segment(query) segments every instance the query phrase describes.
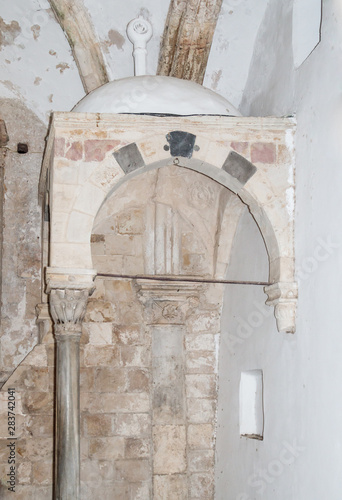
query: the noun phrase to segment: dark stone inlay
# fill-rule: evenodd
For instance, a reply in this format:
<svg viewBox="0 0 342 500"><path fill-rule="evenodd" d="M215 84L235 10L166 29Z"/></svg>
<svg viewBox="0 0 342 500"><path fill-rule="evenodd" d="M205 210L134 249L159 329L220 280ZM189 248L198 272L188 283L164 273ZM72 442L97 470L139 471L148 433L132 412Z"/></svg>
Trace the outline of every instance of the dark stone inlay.
<svg viewBox="0 0 342 500"><path fill-rule="evenodd" d="M24 154L28 153L28 144L24 143L18 143L17 146L17 152L20 154Z"/></svg>
<svg viewBox="0 0 342 500"><path fill-rule="evenodd" d="M229 154L222 167L224 171L225 171L238 180L241 184L245 184L255 173L257 169L254 165L242 156L235 152L231 151Z"/></svg>
<svg viewBox="0 0 342 500"><path fill-rule="evenodd" d="M116 160L126 175L131 172L146 165L141 154L135 142L123 147L119 150L113 153Z"/></svg>
<svg viewBox="0 0 342 500"><path fill-rule="evenodd" d="M167 140L170 145L170 152L171 156L178 157L178 156L182 157L191 158L193 153L196 137L196 136L190 133L181 131L173 131L166 135Z"/></svg>

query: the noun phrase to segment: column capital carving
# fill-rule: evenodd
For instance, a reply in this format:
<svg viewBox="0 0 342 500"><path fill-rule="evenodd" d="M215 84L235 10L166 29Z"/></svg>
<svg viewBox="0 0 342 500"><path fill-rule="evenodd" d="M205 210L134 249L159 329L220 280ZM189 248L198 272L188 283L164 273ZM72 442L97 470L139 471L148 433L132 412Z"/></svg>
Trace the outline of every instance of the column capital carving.
<svg viewBox="0 0 342 500"><path fill-rule="evenodd" d="M86 310L89 293L87 289L80 290L70 289L54 289L50 291L50 313L55 325L61 324L66 325L73 325L80 324L83 320Z"/></svg>
<svg viewBox="0 0 342 500"><path fill-rule="evenodd" d="M266 304L270 306L274 306L274 312L277 323L278 332L295 333L296 327L296 310L298 295L298 286L296 282L278 282L263 288L268 297Z"/></svg>
<svg viewBox="0 0 342 500"><path fill-rule="evenodd" d="M138 294L138 297L145 307L146 319L149 324L183 324L189 313L199 305L199 298L206 286L201 283L190 283L186 281L156 281L136 279L134 285Z"/></svg>

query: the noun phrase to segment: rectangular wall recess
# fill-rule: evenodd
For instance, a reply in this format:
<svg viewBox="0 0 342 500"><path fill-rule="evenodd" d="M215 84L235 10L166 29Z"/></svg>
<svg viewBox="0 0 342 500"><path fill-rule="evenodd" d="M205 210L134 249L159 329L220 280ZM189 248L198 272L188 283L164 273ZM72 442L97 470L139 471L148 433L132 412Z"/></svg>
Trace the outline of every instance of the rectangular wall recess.
<svg viewBox="0 0 342 500"><path fill-rule="evenodd" d="M249 370L241 373L240 388L240 435L249 438L263 440L264 424L263 393L263 374L262 370Z"/></svg>

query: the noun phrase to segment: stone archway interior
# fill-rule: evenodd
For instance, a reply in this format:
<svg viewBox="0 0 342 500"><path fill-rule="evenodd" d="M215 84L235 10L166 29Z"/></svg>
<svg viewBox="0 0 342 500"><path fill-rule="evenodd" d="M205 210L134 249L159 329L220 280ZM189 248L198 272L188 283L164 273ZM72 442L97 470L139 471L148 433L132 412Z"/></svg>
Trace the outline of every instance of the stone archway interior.
<svg viewBox="0 0 342 500"><path fill-rule="evenodd" d="M108 482L115 492L138 489L143 493L142 498L170 498L177 493L178 498L214 498L215 441L218 386L218 357L220 337L220 321L224 286L215 284L187 283L186 277L211 278L216 277L218 256L223 262L221 246L231 247L239 220L246 207L232 192L199 173L171 165L142 174L127 181L107 199L95 219L91 240L93 264L99 274L148 275L161 276L159 282L97 276L95 295L90 298L83 328L85 342L83 372L87 378L92 374L94 381L93 390L80 386L85 403L82 410L83 436L90 454L82 463L81 486L88 495L94 486L89 480L88 472L91 467L100 468L103 460L108 460L119 474ZM184 281L175 283L161 281L164 276L184 277ZM220 268L226 271L229 266L229 253Z"/></svg>

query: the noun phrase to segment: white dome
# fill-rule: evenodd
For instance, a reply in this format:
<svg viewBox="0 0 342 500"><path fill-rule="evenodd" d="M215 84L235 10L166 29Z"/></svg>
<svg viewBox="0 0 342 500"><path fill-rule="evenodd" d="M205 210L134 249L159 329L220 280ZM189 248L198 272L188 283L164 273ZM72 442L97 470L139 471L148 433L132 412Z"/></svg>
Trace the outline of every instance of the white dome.
<svg viewBox="0 0 342 500"><path fill-rule="evenodd" d="M110 82L94 90L85 97L71 111L78 112L105 113L128 113L137 114L141 113L154 114L189 115L203 114L208 115L220 115L241 116L240 112L224 98L211 90L193 82L165 76L137 76Z"/></svg>

